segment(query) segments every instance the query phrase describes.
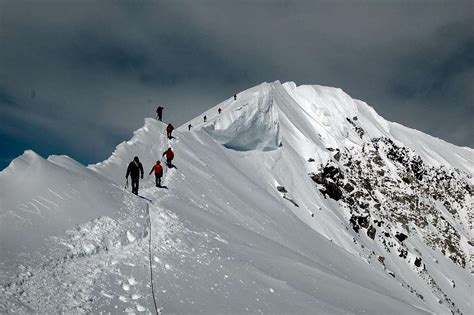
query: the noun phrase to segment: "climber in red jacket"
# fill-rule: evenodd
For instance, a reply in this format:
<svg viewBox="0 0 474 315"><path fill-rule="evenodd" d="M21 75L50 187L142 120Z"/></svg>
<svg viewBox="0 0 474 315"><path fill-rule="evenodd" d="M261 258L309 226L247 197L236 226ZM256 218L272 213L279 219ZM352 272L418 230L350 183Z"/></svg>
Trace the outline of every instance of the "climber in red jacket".
<svg viewBox="0 0 474 315"><path fill-rule="evenodd" d="M153 171L154 171L155 175L155 179L156 187L161 187L161 179L163 175L163 169L161 165L160 161L157 161L155 165L152 168L149 174L150 176Z"/></svg>
<svg viewBox="0 0 474 315"><path fill-rule="evenodd" d="M171 148L168 148L163 154L162 156L166 157L167 165L169 168L173 167L172 162L172 161L174 158L174 153Z"/></svg>

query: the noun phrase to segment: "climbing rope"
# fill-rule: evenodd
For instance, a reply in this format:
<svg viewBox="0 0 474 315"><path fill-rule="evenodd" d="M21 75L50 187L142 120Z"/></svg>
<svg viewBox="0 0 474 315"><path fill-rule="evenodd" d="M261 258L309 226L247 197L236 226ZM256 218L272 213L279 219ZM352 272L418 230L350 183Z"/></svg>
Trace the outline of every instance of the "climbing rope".
<svg viewBox="0 0 474 315"><path fill-rule="evenodd" d="M152 234L151 219L149 205L147 202L148 221L149 227L149 258L150 276L150 280L152 292L153 301L154 303L155 313L158 315L159 313L155 296L154 285L153 271L152 262Z"/></svg>
<svg viewBox="0 0 474 315"><path fill-rule="evenodd" d="M157 315L160 313L159 312L155 295L154 284L153 270L152 261L152 228L150 210L149 204L148 202L152 202L151 200L145 199L148 201L147 203L148 220L149 230L149 259L150 275L150 279L152 294L154 304L155 312ZM163 157L161 157L161 160L163 160ZM163 179L164 177L165 173L164 175L163 173ZM127 183L128 185L128 181L127 179Z"/></svg>

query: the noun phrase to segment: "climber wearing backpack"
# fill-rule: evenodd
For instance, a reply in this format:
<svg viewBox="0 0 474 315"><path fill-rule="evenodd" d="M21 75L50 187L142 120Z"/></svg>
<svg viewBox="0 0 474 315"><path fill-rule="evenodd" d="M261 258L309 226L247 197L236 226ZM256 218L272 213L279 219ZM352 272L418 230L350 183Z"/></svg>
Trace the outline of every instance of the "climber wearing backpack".
<svg viewBox="0 0 474 315"><path fill-rule="evenodd" d="M157 111L156 109L158 120L161 121L162 121L162 117L163 111L164 108L162 106L158 106Z"/></svg>
<svg viewBox="0 0 474 315"><path fill-rule="evenodd" d="M150 176L153 171L154 171L155 175L155 179L156 187L161 187L161 180L163 173L163 169L159 160L156 163L151 170L149 174Z"/></svg>
<svg viewBox="0 0 474 315"><path fill-rule="evenodd" d="M172 131L174 130L174 126L170 123L169 123L166 129L167 133L167 135L168 139L172 139Z"/></svg>
<svg viewBox="0 0 474 315"><path fill-rule="evenodd" d="M141 179L143 179L144 174L143 167L139 160L139 159L136 155L133 160L129 165L127 169L126 175L127 183L129 174L131 178L132 193L138 195L139 183L139 178L141 174Z"/></svg>
<svg viewBox="0 0 474 315"><path fill-rule="evenodd" d="M164 156L166 158L167 166L170 168L174 167L173 166L172 161L174 157L174 153L170 147L164 152L162 156Z"/></svg>

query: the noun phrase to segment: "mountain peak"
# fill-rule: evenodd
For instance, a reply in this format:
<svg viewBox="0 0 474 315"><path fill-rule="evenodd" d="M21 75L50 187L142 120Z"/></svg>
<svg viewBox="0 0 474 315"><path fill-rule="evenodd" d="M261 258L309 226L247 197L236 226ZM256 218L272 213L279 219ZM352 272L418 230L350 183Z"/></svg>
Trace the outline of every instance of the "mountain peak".
<svg viewBox="0 0 474 315"><path fill-rule="evenodd" d="M230 97L179 128L186 131L189 123L196 129L203 129L216 141L231 149L242 151L261 150L265 151L277 149L280 144L295 146L295 150L302 153L306 157L323 148L329 147L349 149L355 146L361 146L364 142L374 138L384 137L392 139L396 144L407 147L417 152L429 164L435 166L443 165L456 167L466 171L473 172L472 149L458 147L420 132L386 120L379 115L374 109L364 102L352 98L340 88L336 88L316 85L297 85L293 82L280 83L279 81L269 83L265 82L237 94L237 99ZM204 115L208 120L203 121ZM219 107L223 112L218 112Z"/></svg>

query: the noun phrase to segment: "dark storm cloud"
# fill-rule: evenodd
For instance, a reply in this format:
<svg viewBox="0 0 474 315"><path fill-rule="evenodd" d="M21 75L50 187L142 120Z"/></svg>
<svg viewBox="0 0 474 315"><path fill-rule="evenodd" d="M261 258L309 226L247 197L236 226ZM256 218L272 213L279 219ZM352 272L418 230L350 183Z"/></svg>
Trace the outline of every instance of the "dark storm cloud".
<svg viewBox="0 0 474 315"><path fill-rule="evenodd" d="M420 43L419 47L401 61L387 82L386 97L390 99L384 104L391 103L394 107L385 109L398 120L436 136L461 145L473 146L473 132L471 119L474 115L474 55L474 34L470 23L454 23L440 28L431 36Z"/></svg>
<svg viewBox="0 0 474 315"><path fill-rule="evenodd" d="M471 127L473 73L472 2L422 1L418 2L352 1L46 1L21 1L0 1L0 140L10 146L9 158L32 146L43 154L66 153L85 162L97 161L106 157L117 143L129 137L131 132L142 125L143 117L152 116L158 102L165 105L165 119L181 124L234 93L264 81L295 81L299 84L320 84L341 87L352 96L366 101L388 119L416 128L460 145L474 146Z"/></svg>

